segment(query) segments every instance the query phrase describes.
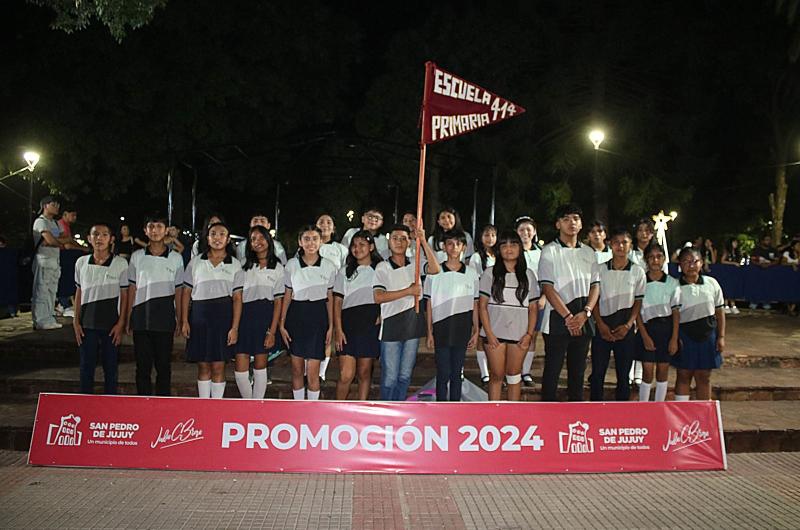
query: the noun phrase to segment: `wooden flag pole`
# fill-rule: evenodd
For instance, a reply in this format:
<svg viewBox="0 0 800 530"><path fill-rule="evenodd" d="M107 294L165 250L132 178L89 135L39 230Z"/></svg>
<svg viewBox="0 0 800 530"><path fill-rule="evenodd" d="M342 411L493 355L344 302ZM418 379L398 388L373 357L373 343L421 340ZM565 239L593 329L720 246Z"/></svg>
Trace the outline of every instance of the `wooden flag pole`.
<svg viewBox="0 0 800 530"><path fill-rule="evenodd" d="M422 224L424 188L425 180L426 146L425 139L425 128L427 125L429 95L432 89L434 64L429 60L425 65L425 75L421 122L420 153L420 159L418 185L417 210L416 213L418 226ZM416 251L415 252L415 285L419 285L421 276L420 264L421 262L421 242L419 238L415 238ZM419 314L419 297L415 295L415 311Z"/></svg>

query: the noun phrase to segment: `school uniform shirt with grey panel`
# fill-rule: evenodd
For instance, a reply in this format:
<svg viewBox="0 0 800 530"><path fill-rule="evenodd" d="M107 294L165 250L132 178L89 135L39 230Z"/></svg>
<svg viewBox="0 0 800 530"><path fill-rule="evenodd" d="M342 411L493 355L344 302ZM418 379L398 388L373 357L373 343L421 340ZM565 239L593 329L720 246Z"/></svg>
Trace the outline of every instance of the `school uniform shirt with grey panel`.
<svg viewBox="0 0 800 530"><path fill-rule="evenodd" d="M382 322L379 339L385 342L403 341L427 335L427 325L421 304L419 314L415 310L414 296L405 296L396 300L380 304ZM392 259L379 263L376 268L372 290L380 290L388 292L402 290L413 284L415 280L415 263L406 257L404 266L397 265ZM421 258L420 266L422 271L426 270L425 261Z"/></svg>
<svg viewBox="0 0 800 530"><path fill-rule="evenodd" d="M84 255L77 259L75 266L75 286L81 290L81 326L87 329L109 330L117 323L119 317L119 300L121 291L128 288L128 262L120 256L110 256L103 264L96 264L93 255Z"/></svg>
<svg viewBox="0 0 800 530"><path fill-rule="evenodd" d="M570 247L563 243L559 237L552 242L547 244L542 250L538 273L540 285L548 284L552 285L572 314L578 314L587 304L590 287L600 281L594 266L597 260L595 253L591 246L578 242L575 247ZM545 306L541 331L545 334L569 335L569 333L563 317L556 312L548 301ZM592 319L588 319L583 331L587 336L594 336L594 324Z"/></svg>
<svg viewBox="0 0 800 530"><path fill-rule="evenodd" d="M292 301L317 301L326 299L328 290L333 289L338 268L330 261L319 255L315 263L309 267L301 257L294 257L289 260L285 269L284 277L285 287L292 289Z"/></svg>
<svg viewBox="0 0 800 530"><path fill-rule="evenodd" d="M652 280L648 277L640 314L643 322L646 323L654 319L671 317L673 309L681 309L681 291L679 281L671 276L664 274L660 280Z"/></svg>
<svg viewBox="0 0 800 530"><path fill-rule="evenodd" d="M379 254L386 260L391 255L388 244L388 239L386 235L379 233L373 236L375 247ZM341 241L342 245L349 250L350 242L354 234L364 229L362 228L350 228L345 233Z"/></svg>
<svg viewBox="0 0 800 530"><path fill-rule="evenodd" d="M274 248L274 254L282 265L287 264L287 258L285 249L279 241L273 238L272 240ZM246 258L247 239L241 241L235 246L236 256L242 265L244 265ZM199 243L196 241L192 248L192 258L199 254L198 247L194 246Z"/></svg>
<svg viewBox="0 0 800 530"><path fill-rule="evenodd" d="M539 285L535 272L528 268L526 272L529 286L522 303L517 298L516 291L518 284L516 273L506 273L502 302L496 300L492 294L493 270L491 268L484 271L480 278L479 287L480 296L488 298L488 304L487 308L493 333L498 339L518 342L527 331L529 306L537 302L541 295ZM485 330L481 329L481 337L486 337Z"/></svg>
<svg viewBox="0 0 800 530"><path fill-rule="evenodd" d="M487 269L489 269L494 266L496 260L494 256L487 255L486 264L484 261L480 253L475 252L469 259L469 266L474 269L479 278L483 273Z"/></svg>
<svg viewBox="0 0 800 530"><path fill-rule="evenodd" d="M444 249L444 242L437 244L434 240L433 236L429 236L428 241L429 246L433 249L437 259L440 263L447 260L447 255ZM464 234L466 239L466 243L460 257L461 261L468 261L474 253L474 242L471 235L465 231Z"/></svg>
<svg viewBox="0 0 800 530"><path fill-rule="evenodd" d="M439 346L466 346L472 333L472 326L474 303L479 297L479 277L473 268L461 262L459 270L449 270L444 261L441 265L441 273L426 277L424 288L424 298L428 300L428 309L431 313L435 343Z"/></svg>
<svg viewBox="0 0 800 530"><path fill-rule="evenodd" d="M613 259L602 264L595 264L596 274L600 281L600 295L597 309L604 322L612 329L627 322L630 317L632 308L636 300L641 300L645 297L646 285L646 278L642 268L635 266L629 259L624 269L619 270L613 269Z"/></svg>
<svg viewBox="0 0 800 530"><path fill-rule="evenodd" d="M597 263L601 264L606 262L612 259L613 255L610 248L607 244L604 249L600 251L595 250L595 254L597 259ZM629 259L636 264L632 258L631 258L629 253Z"/></svg>
<svg viewBox="0 0 800 530"><path fill-rule="evenodd" d="M238 260L228 254L217 266L213 265L207 254L200 254L189 262L184 273L183 286L192 290L191 299L197 302L215 300L232 296L234 292L243 290L244 284L244 273Z"/></svg>
<svg viewBox="0 0 800 530"><path fill-rule="evenodd" d="M273 301L284 296L285 289L284 276L284 267L279 261L274 268L262 267L255 265L242 273L244 274L242 301L246 303L264 300Z"/></svg>
<svg viewBox="0 0 800 530"><path fill-rule="evenodd" d="M354 329L358 325L367 325L371 323L373 331L380 314L380 310L374 299L373 287L375 276L375 269L370 265L359 265L348 279L345 267L340 269L336 276L333 289L333 295L342 299L342 312L343 330L346 336L353 333L360 334L368 333L370 328Z"/></svg>
<svg viewBox="0 0 800 530"><path fill-rule="evenodd" d="M700 275L697 282L693 284L686 282L684 278L680 277L680 299L681 303L680 320L681 330L694 340L700 342L707 339L710 334L717 326L715 313L716 309L724 307L724 301L721 288L716 280L710 276Z"/></svg>
<svg viewBox="0 0 800 530"><path fill-rule="evenodd" d="M135 286L136 290L131 317L131 328L136 331L174 331L176 324L175 295L176 289L181 287L183 283L184 266L183 259L179 253L167 250L161 255L152 255L149 248L134 251L131 257L128 272L128 277L130 284Z"/></svg>

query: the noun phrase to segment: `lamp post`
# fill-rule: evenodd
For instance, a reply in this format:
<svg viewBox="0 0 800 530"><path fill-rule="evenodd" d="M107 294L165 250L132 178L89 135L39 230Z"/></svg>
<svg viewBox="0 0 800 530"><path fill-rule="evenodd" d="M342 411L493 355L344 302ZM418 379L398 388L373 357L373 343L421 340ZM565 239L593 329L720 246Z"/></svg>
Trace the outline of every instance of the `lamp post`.
<svg viewBox="0 0 800 530"><path fill-rule="evenodd" d="M33 172L40 159L40 155L34 151L27 151L23 153L23 158L26 162L26 166L10 173L0 178L0 183L8 178L26 171ZM33 220L33 175L30 175L28 202L28 227L32 226Z"/></svg>
<svg viewBox="0 0 800 530"><path fill-rule="evenodd" d="M605 176L600 174L599 169L599 152L600 146L605 138L605 133L599 129L594 129L589 133L588 138L593 145L595 154L594 161L593 189L594 193L594 214L596 218L606 223L609 223L608 213L607 184Z"/></svg>

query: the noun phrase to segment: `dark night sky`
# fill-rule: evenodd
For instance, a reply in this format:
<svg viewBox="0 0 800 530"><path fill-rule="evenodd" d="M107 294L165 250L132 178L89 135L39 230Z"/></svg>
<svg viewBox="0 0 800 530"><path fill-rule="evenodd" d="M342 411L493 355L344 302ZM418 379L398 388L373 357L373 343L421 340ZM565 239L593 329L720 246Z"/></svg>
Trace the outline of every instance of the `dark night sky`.
<svg viewBox="0 0 800 530"><path fill-rule="evenodd" d="M130 32L120 45L100 23L71 34L49 28L52 11L16 0L6 4L0 22L4 78L0 93L0 169L5 173L21 166L20 151L31 146L42 151L35 189L36 200L51 188L79 207L81 222L124 215L134 220L155 208L166 209L165 176L171 167L176 179L176 219L183 226L190 224L190 185L197 170L199 216L218 209L240 226L256 207L273 211L275 185L282 182L281 226L283 237L324 210L332 211L343 232L346 211L377 202L391 218L395 185L399 186L401 211L415 204L417 118L422 92L423 64L427 58L530 109L525 116L431 148L429 205L454 203L469 226L474 178L479 178L478 224L488 221L490 178L497 174L498 222L503 225L521 213L534 214L546 236L553 206L569 194L591 214L594 156L585 134L594 123L604 125L609 136L597 168L608 176L611 221L624 224L663 208L680 210L674 237L687 238L701 233L719 239L741 232L758 233L769 218L768 194L773 188L775 145L769 114L776 80L782 75L797 85L797 65L786 62L791 32L786 20L775 15L772 2L562 2L352 3L297 2L290 6L249 1L171 0L146 27ZM15 240L25 233L27 182L12 177L0 191L0 231ZM790 169L785 233L800 231L797 171ZM800 123L797 100L778 107L781 123ZM784 161L800 159L800 137L794 140Z"/></svg>

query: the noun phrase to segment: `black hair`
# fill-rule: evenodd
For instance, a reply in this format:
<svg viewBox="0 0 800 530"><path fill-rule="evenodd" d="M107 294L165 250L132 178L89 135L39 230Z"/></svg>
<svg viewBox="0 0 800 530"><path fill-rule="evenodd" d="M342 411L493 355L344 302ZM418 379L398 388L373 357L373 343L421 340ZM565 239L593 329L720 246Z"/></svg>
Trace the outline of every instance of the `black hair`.
<svg viewBox="0 0 800 530"><path fill-rule="evenodd" d="M524 306L527 301L529 287L527 272L527 263L525 258L521 240L519 236L516 232L509 230L504 230L498 237L494 249L496 260L492 270L493 278L491 292L493 299L500 303L504 302L503 292L505 287L505 279L507 272L504 261L500 257L500 247L504 244L518 244L520 251L516 264L514 272L518 283L515 294L521 306Z"/></svg>
<svg viewBox="0 0 800 530"><path fill-rule="evenodd" d="M111 237L117 238L116 237L115 227L112 224L102 220L100 220L92 223L89 227L89 233L91 233L91 229L96 226L103 226L109 229Z"/></svg>
<svg viewBox="0 0 800 530"><path fill-rule="evenodd" d="M534 233L534 237L531 242L531 250L541 249L537 241L538 237L538 230L536 222L530 216L525 215L518 217L515 221L515 230L518 230L521 225L525 224L529 224L533 227Z"/></svg>
<svg viewBox="0 0 800 530"><path fill-rule="evenodd" d="M794 239L789 242L789 245L787 251L788 253L790 258L794 259L798 259L800 257L796 251L795 253L794 246L798 243L800 243L800 239Z"/></svg>
<svg viewBox="0 0 800 530"><path fill-rule="evenodd" d="M219 226L224 227L228 232L228 242L224 249L228 256L235 256L235 253L231 239L231 231L228 225L223 221L212 223L205 228L203 232L203 238L198 246L199 254L206 254L209 252L210 248L208 244L208 236L212 228Z"/></svg>
<svg viewBox="0 0 800 530"><path fill-rule="evenodd" d="M627 228L622 226L618 226L613 229L607 236L609 240L610 240L617 236L625 236L631 241L633 241L633 238L630 232Z"/></svg>
<svg viewBox="0 0 800 530"><path fill-rule="evenodd" d="M251 245L251 237L254 232L258 232L263 235L268 244L266 260L266 269L274 269L278 262L275 252L273 240L268 230L259 224L249 229L245 250L245 263L242 268L246 270L259 266L259 259L256 252Z"/></svg>
<svg viewBox="0 0 800 530"><path fill-rule="evenodd" d="M575 203L566 203L558 207L555 212L555 218L560 219L568 215L576 214L582 218L583 216L583 212L581 208Z"/></svg>
<svg viewBox="0 0 800 530"><path fill-rule="evenodd" d="M644 255L646 260L655 250L659 251L666 256L666 252L662 245L656 242L651 242L644 250Z"/></svg>
<svg viewBox="0 0 800 530"><path fill-rule="evenodd" d="M479 231L480 236L476 238L474 243L475 251L480 256L481 260L481 265L485 271L488 258L488 252L490 249L485 247L482 240L484 233L488 230L493 230L497 235L497 229L495 225L491 224L487 224L482 227L480 233ZM493 247L490 251L494 252Z"/></svg>
<svg viewBox="0 0 800 530"><path fill-rule="evenodd" d="M321 239L321 232L319 228L315 225L308 224L302 227L298 232L298 243L297 257L301 257L304 255L304 251L301 245L299 245L299 242L303 234L310 231L315 232L319 234Z"/></svg>
<svg viewBox="0 0 800 530"><path fill-rule="evenodd" d="M393 232L394 231L401 231L406 233L410 235L412 233L411 232L410 228L405 225L401 224L395 224L390 228L389 233Z"/></svg>
<svg viewBox="0 0 800 530"><path fill-rule="evenodd" d="M266 210L259 209L255 209L257 210L252 211L250 217L251 220L254 217L265 217L271 224L271 220L269 216L266 212Z"/></svg>
<svg viewBox="0 0 800 530"><path fill-rule="evenodd" d="M595 227L599 227L600 229L608 234L608 230L606 225L603 221L597 220L593 220L589 226L590 230Z"/></svg>
<svg viewBox="0 0 800 530"><path fill-rule="evenodd" d="M651 218L644 217L642 218L641 218L636 222L634 226L634 230L637 231L640 225L646 225L651 231L655 231L654 224L654 223Z"/></svg>
<svg viewBox="0 0 800 530"><path fill-rule="evenodd" d="M329 243L335 242L338 238L336 231L336 221L332 214L325 212L323 212L316 216L315 223L316 224L322 216L326 216L330 217L334 225L334 229L331 234Z"/></svg>
<svg viewBox="0 0 800 530"><path fill-rule="evenodd" d="M463 232L454 231L450 231L444 232L442 242L446 242L448 240L455 240L460 242L465 246L467 242L466 234L462 231Z"/></svg>
<svg viewBox="0 0 800 530"><path fill-rule="evenodd" d="M689 246L687 247L683 247L678 254L677 258L679 262L686 256L690 254L694 255L697 257L702 259L702 255L699 250L693 247Z"/></svg>
<svg viewBox="0 0 800 530"><path fill-rule="evenodd" d="M225 219L221 214L212 213L207 216L204 220L199 240L198 241L198 250L200 254L207 253L208 249L208 245L207 240L208 236L208 232L212 224L217 224L215 223L211 223L211 219L215 217L219 219L221 223L226 225L226 228L228 228L225 223ZM165 226L168 226L166 220L164 222ZM229 231L230 234L230 228Z"/></svg>
<svg viewBox="0 0 800 530"><path fill-rule="evenodd" d="M456 209L450 206L444 206L436 213L436 222L433 234L432 233L433 243L433 250L442 250L442 244L444 241L444 237L445 231L438 222L438 220L442 213L449 213L453 215L455 220L455 225L449 230L452 232L464 232L459 213Z"/></svg>
<svg viewBox="0 0 800 530"><path fill-rule="evenodd" d="M60 210L62 217L64 213L73 212L77 212L77 207L73 204L70 203L63 205Z"/></svg>
<svg viewBox="0 0 800 530"><path fill-rule="evenodd" d="M144 217L144 226L150 223L160 223L165 225L165 228L168 224L168 220L166 216L159 212L155 212L148 215Z"/></svg>
<svg viewBox="0 0 800 530"><path fill-rule="evenodd" d="M374 269L383 259L378 252L376 248L373 235L367 230L360 230L351 237L348 249L348 253L346 259L345 269L346 279L353 279L353 276L359 265L357 259L353 256L352 251L353 242L358 238L366 240L373 247L370 253L371 265Z"/></svg>

